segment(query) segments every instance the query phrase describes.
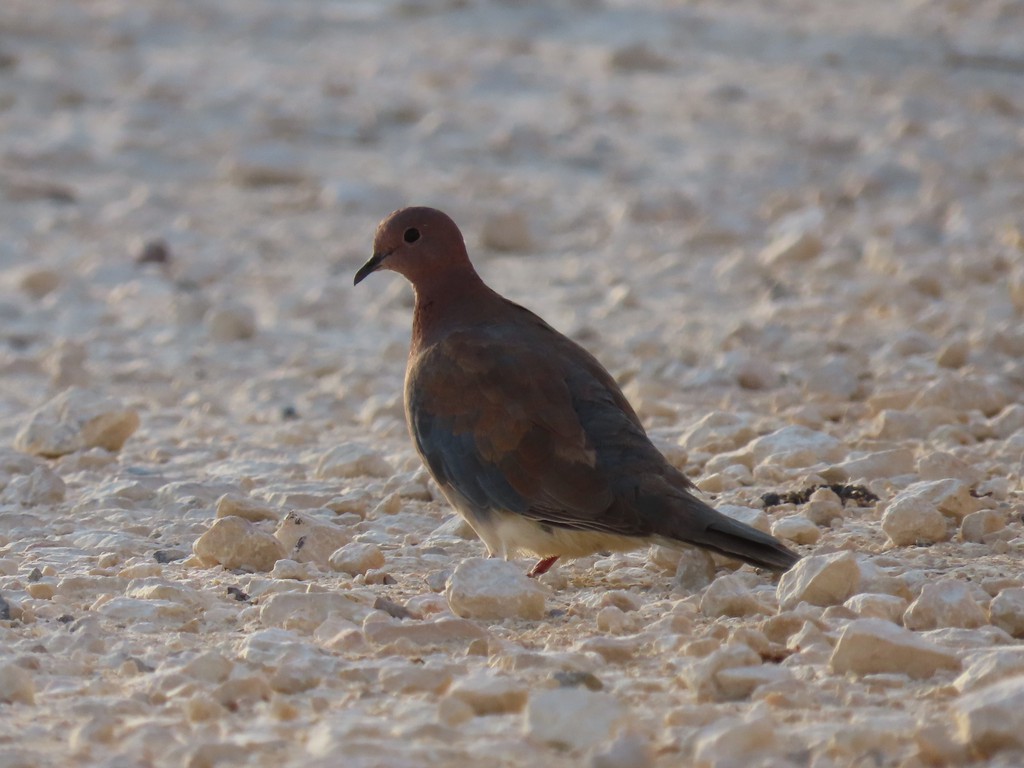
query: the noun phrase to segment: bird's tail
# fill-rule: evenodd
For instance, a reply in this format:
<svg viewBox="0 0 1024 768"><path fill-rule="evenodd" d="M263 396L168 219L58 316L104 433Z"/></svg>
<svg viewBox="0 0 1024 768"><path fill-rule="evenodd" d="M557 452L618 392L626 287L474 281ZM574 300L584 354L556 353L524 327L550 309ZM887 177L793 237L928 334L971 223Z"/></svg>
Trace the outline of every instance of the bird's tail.
<svg viewBox="0 0 1024 768"><path fill-rule="evenodd" d="M663 518L660 532L666 538L691 544L761 567L781 572L788 570L800 559L800 555L789 549L772 536L717 511L687 493L683 498L678 499L671 514Z"/></svg>

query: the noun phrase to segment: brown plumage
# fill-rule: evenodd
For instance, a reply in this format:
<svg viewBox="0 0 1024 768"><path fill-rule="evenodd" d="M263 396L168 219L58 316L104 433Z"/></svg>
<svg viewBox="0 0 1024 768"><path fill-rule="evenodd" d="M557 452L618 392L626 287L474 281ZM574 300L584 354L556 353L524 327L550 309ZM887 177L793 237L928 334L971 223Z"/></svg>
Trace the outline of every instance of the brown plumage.
<svg viewBox="0 0 1024 768"><path fill-rule="evenodd" d="M507 300L486 286L474 270L457 226L447 215L434 209L419 207L399 210L381 222L375 235L373 257L355 274L355 284L377 269L395 270L414 284L416 303L405 387L406 420L419 454L448 499L484 541L490 554L508 557L523 550L543 557L531 573L544 573L559 556L578 557L600 551L634 549L650 543L691 544L775 570L788 570L799 557L772 537L717 512L694 496L692 483L658 452L616 382L592 355L531 312Z"/></svg>

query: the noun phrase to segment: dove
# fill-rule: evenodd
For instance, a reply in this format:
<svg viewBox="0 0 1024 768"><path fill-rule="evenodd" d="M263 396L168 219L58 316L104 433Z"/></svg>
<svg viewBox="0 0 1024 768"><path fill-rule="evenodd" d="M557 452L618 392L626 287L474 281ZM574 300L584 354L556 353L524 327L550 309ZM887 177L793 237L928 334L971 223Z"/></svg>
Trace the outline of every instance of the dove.
<svg viewBox="0 0 1024 768"><path fill-rule="evenodd" d="M483 541L490 556L509 558L528 553L540 558L528 575L543 575L560 558L577 558L599 552L627 551L650 545L695 546L774 571L787 571L800 557L773 537L715 510L695 495L695 485L657 450L618 384L594 356L529 310L502 297L485 284L472 265L460 229L446 213L427 207L409 207L391 213L376 228L371 258L354 274L355 285L377 270L391 270L405 277L414 287L415 303L404 391L406 422L419 456L449 502Z"/></svg>

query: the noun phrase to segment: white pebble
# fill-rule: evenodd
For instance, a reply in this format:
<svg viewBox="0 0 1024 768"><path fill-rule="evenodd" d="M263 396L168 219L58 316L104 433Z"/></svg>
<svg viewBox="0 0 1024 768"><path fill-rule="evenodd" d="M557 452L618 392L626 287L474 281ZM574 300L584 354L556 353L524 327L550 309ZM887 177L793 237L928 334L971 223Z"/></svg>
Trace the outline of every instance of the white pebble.
<svg viewBox="0 0 1024 768"><path fill-rule="evenodd" d="M950 535L946 518L936 507L934 501L914 487L921 484L915 484L894 497L886 506L882 519L882 529L894 545L899 546L933 543L946 540Z"/></svg>
<svg viewBox="0 0 1024 768"><path fill-rule="evenodd" d="M780 607L784 610L790 609L802 602L820 606L839 605L856 592L862 574L856 558L852 552L844 551L825 555L814 555L803 558L792 568L781 576L777 590Z"/></svg>
<svg viewBox="0 0 1024 768"><path fill-rule="evenodd" d="M1017 645L1009 647L985 650L971 654L968 658L965 669L952 685L959 691L965 693L982 688L1009 678L1024 675L1024 646Z"/></svg>
<svg viewBox="0 0 1024 768"><path fill-rule="evenodd" d="M1006 527L1006 522L1002 513L992 509L984 509L969 514L963 518L960 530L962 541L979 543L983 542L988 535L998 532Z"/></svg>
<svg viewBox="0 0 1024 768"><path fill-rule="evenodd" d="M905 629L882 619L867 618L854 620L843 629L828 662L833 671L840 674L851 673L859 675L901 673L916 679L927 678L942 670L960 670L960 661L956 652L933 644Z"/></svg>
<svg viewBox="0 0 1024 768"><path fill-rule="evenodd" d="M310 515L304 515L297 512L290 512L279 524L274 535L281 543L289 558L300 563L310 563L327 564L333 552L348 543L351 537L350 532L343 528L317 519Z"/></svg>
<svg viewBox="0 0 1024 768"><path fill-rule="evenodd" d="M312 632L321 624L333 616L360 623L372 610L368 598L349 592L282 592L273 594L262 603L259 614L261 622L265 625L308 634Z"/></svg>
<svg viewBox="0 0 1024 768"><path fill-rule="evenodd" d="M774 266L798 264L815 259L823 251L823 245L820 239L816 234L809 232L792 232L782 235L763 249L759 255L760 261L767 266Z"/></svg>
<svg viewBox="0 0 1024 768"><path fill-rule="evenodd" d="M72 386L35 410L15 437L14 448L27 453L48 457L56 457L97 446L116 453L140 425L139 414L134 410L123 406L114 399Z"/></svg>
<svg viewBox="0 0 1024 768"><path fill-rule="evenodd" d="M790 467L810 466L822 462L837 462L845 458L846 449L839 440L825 433L797 425L791 425L753 440L744 450L749 452L755 464L767 463Z"/></svg>
<svg viewBox="0 0 1024 768"><path fill-rule="evenodd" d="M347 443L332 448L321 456L316 468L316 477L320 479L341 478L350 478L362 476L375 477L391 477L395 472L394 467L375 450L356 443Z"/></svg>
<svg viewBox="0 0 1024 768"><path fill-rule="evenodd" d="M803 515L792 515L775 520L772 524L771 529L772 536L784 540L791 541L797 544L813 544L819 540L821 532L813 522Z"/></svg>
<svg viewBox="0 0 1024 768"><path fill-rule="evenodd" d="M983 756L992 755L1002 750L1012 749L1017 750L1024 749L1024 686L1019 678L1010 678L964 695L954 702L953 706L960 739Z"/></svg>
<svg viewBox="0 0 1024 768"><path fill-rule="evenodd" d="M565 749L586 749L610 739L623 725L627 716L626 708L612 695L583 688L558 688L560 689L532 691L526 706L524 730L530 740Z"/></svg>
<svg viewBox="0 0 1024 768"><path fill-rule="evenodd" d="M896 595L869 593L862 593L849 598L843 605L861 618L877 618L896 623L900 622L908 604L908 600Z"/></svg>
<svg viewBox="0 0 1024 768"><path fill-rule="evenodd" d="M468 705L477 716L512 713L521 711L527 702L528 690L524 683L509 678L496 676L485 673L478 673L458 679L448 692L447 697L455 699Z"/></svg>
<svg viewBox="0 0 1024 768"><path fill-rule="evenodd" d="M997 594L990 604L989 608L991 623L1016 638L1024 638L1024 588L1017 587L1004 589Z"/></svg>
<svg viewBox="0 0 1024 768"><path fill-rule="evenodd" d="M543 617L545 608L545 597L543 589L533 580L529 579L518 564L493 558L471 558L460 563L450 577L446 589L446 596L450 606L456 614L467 618L490 619L499 619L516 617L535 620Z"/></svg>
<svg viewBox="0 0 1024 768"><path fill-rule="evenodd" d="M226 517L215 520L211 527L194 542L193 549L195 554L206 566L221 564L226 568L256 571L270 571L278 559L286 557L286 550L279 540L269 533L262 530L241 517Z"/></svg>
<svg viewBox="0 0 1024 768"><path fill-rule="evenodd" d="M0 494L0 503L11 503L29 507L57 504L64 500L66 489L64 480L46 465L38 465L29 474L16 476L7 483Z"/></svg>
<svg viewBox="0 0 1024 768"><path fill-rule="evenodd" d="M758 600L743 574L725 574L714 580L701 597L700 610L705 617L733 616L737 617L771 613L770 609Z"/></svg>
<svg viewBox="0 0 1024 768"><path fill-rule="evenodd" d="M329 564L334 570L353 575L364 574L369 570L382 568L385 563L385 558L379 547L371 543L352 542L344 545L332 553L329 558Z"/></svg>
<svg viewBox="0 0 1024 768"><path fill-rule="evenodd" d="M949 627L977 628L988 623L985 614L972 595L971 591L965 582L951 578L944 578L933 583L925 584L919 596L908 608L903 617L903 623L906 628L918 631Z"/></svg>

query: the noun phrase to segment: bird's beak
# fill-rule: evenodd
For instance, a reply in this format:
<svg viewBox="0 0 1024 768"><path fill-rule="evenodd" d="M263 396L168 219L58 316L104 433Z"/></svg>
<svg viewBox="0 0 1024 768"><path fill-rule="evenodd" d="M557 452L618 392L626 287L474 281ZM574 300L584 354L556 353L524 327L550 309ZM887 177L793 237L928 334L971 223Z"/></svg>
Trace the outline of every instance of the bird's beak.
<svg viewBox="0 0 1024 768"><path fill-rule="evenodd" d="M381 268L384 260L388 254L386 253L374 253L370 259L357 271L354 277L353 285L357 285L370 274Z"/></svg>

